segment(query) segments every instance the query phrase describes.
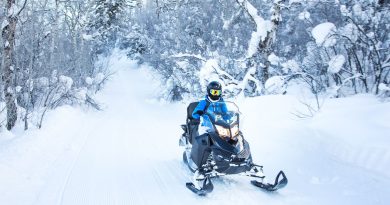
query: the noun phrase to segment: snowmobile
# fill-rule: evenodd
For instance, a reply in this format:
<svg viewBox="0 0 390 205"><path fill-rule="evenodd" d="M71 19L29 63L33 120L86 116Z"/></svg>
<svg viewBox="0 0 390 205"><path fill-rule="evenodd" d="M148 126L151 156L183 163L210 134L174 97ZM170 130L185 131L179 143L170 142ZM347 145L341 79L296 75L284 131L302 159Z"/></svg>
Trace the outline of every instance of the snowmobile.
<svg viewBox="0 0 390 205"><path fill-rule="evenodd" d="M280 171L276 177L274 183L267 183L263 171L263 166L258 165L253 163L249 145L239 128L240 124L240 111L235 103L225 101L224 105L217 103L209 104L201 116L200 122L193 119L192 113L199 102L192 102L187 108L187 115L186 124L181 125L184 132L180 138L179 145L184 147L183 157L183 161L193 173L192 182L186 183L186 187L196 194L203 196L213 191L214 187L210 179L226 175L239 174L254 178L251 182L253 185L267 191L275 191L286 186L288 182L287 178L284 172ZM223 113L219 112L214 108L219 106L227 106L227 112ZM210 110L209 106L214 106Z"/></svg>

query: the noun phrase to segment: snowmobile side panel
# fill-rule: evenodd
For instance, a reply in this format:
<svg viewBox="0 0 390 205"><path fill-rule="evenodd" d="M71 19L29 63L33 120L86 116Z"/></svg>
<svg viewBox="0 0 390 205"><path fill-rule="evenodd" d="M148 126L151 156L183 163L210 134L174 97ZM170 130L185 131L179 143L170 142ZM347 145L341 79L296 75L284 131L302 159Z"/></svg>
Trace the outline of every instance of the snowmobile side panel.
<svg viewBox="0 0 390 205"><path fill-rule="evenodd" d="M184 151L183 154L183 162L187 165L190 170L190 171L194 173L198 168L194 162L193 162L191 158L186 155L188 154L187 151Z"/></svg>

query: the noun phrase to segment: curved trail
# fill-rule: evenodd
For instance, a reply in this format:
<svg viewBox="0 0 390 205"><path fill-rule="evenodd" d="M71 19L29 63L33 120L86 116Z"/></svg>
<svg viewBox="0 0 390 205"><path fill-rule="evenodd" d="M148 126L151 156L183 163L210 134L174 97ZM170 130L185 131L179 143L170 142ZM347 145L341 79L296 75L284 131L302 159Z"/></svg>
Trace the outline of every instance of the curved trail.
<svg viewBox="0 0 390 205"><path fill-rule="evenodd" d="M250 179L239 176L230 176L214 180L215 189L213 193L205 197L198 197L185 188L185 184L190 178L190 173L181 161L181 150L178 146L178 140L181 133L179 125L184 121L185 104L163 105L146 101L153 95L154 90L142 72L130 68L137 67L130 62L120 60L113 63L113 67L120 68L101 94L99 101L105 104L103 112L93 113L89 121L83 123L75 137L80 139L84 145L79 147L77 154L65 154L58 159L34 203L34 204L67 205L82 205L166 204L290 204L371 204L386 204L385 195L390 193L383 186L389 183L387 178L378 178L374 175L337 162L327 155L319 151L319 144L307 140L317 137L315 133L305 126L294 124L273 129L271 125L262 125L248 129L247 138L251 144L255 161L265 165L265 172L271 179L282 167L287 173L290 183L286 189L276 193L266 193L250 185ZM285 132L296 133L293 139L286 138ZM366 184L372 188L356 187L360 184ZM264 140L265 136L272 136L272 139ZM370 177L359 177L367 174ZM258 128L262 130L260 137Z"/></svg>
<svg viewBox="0 0 390 205"><path fill-rule="evenodd" d="M185 115L185 106L180 104L167 106L148 102L147 101L153 91L144 88L150 85L143 74L137 70L125 69L119 69L101 94L99 101L105 104L103 113L93 113L94 117L84 124L78 137L85 139L84 145L79 148L78 154L64 156L60 160L64 163L60 166L56 165L34 204L55 204L60 205L97 204L194 204L198 203L209 204L223 204L245 203L254 204L263 197L268 197L256 188L251 186L248 179L241 177L228 177L214 180L216 190L212 195L205 197L198 197L185 188L185 184L190 178L190 173L181 161L181 149L178 145L178 141L181 131L179 126ZM122 66L117 65L114 67L135 67L126 63ZM165 133L177 133L174 137ZM278 199L278 193L273 195Z"/></svg>

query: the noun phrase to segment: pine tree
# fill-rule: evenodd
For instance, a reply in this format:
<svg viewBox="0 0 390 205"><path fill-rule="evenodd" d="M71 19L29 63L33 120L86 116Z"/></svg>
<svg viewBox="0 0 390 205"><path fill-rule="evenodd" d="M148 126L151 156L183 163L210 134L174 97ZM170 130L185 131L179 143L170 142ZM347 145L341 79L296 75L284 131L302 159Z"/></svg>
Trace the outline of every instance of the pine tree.
<svg viewBox="0 0 390 205"><path fill-rule="evenodd" d="M119 34L121 30L122 25L129 17L126 13L137 5L139 5L137 0L97 0L93 2L92 11L89 17L90 21L87 27L87 31L94 39L96 43L95 50L96 54L101 54L106 53L114 47L120 35Z"/></svg>

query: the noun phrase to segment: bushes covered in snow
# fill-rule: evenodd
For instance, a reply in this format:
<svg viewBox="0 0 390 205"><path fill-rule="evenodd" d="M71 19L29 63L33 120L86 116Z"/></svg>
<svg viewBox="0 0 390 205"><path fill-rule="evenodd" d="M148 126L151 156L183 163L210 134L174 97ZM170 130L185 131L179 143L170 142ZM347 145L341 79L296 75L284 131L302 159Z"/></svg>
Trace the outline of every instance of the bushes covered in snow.
<svg viewBox="0 0 390 205"><path fill-rule="evenodd" d="M137 48L129 50L129 55L151 65L162 77L162 81L168 85L162 94L163 99L178 100L189 97L202 97L205 89L204 81L219 79L226 87L225 96L231 97L239 95L252 96L267 94L269 89L268 80L275 76L283 76L284 86L289 87L288 79L295 79L294 84L299 80L307 86L307 79L317 85L315 91L338 97L361 93L379 93L379 83L390 83L390 63L389 14L387 5L372 1L359 0L353 3L346 1L272 1L230 0L220 1L183 2L177 3L164 1L159 4L150 4L135 13L136 24L131 25L135 28L130 36L134 45L142 51L136 52Z"/></svg>

